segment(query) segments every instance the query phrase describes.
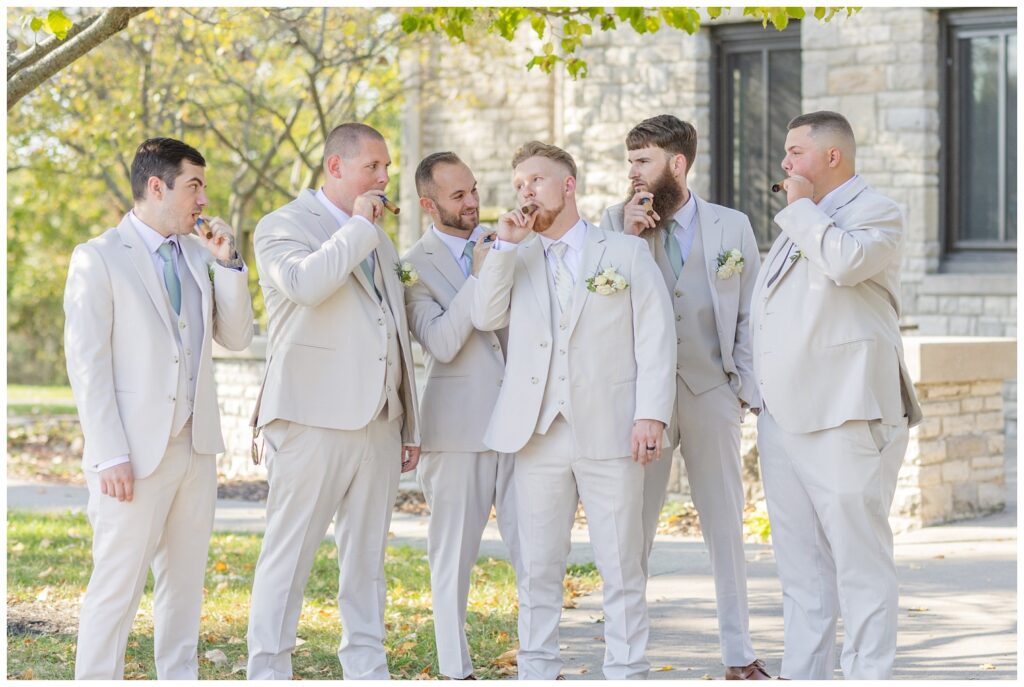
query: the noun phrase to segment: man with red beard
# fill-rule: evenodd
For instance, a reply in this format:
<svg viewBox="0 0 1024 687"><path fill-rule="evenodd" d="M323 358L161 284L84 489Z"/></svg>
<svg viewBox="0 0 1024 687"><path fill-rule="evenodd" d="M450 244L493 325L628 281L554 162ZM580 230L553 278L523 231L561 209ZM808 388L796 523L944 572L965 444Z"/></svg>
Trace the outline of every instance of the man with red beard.
<svg viewBox="0 0 1024 687"><path fill-rule="evenodd" d="M721 650L726 679L769 679L761 661L757 660L750 640L742 521L744 502L740 455L740 425L747 408L759 412L760 400L754 379L748 322L752 292L759 265L759 252L749 221L743 213L703 201L687 188L687 176L695 158L697 135L692 125L666 113L643 121L631 130L626 138L631 184L628 201L609 207L602 217L601 228L644 237L662 274L673 307L677 350L675 373L677 400L669 432L669 452L679 444L715 579ZM667 486L672 461L666 460L651 465L645 472L643 517L645 574Z"/></svg>
<svg viewBox="0 0 1024 687"><path fill-rule="evenodd" d="M514 481L523 573L519 578L519 679L556 679L564 663L559 654L558 629L571 531L577 504L583 502L596 561L603 580L605 628L604 676L609 679L646 678L651 667L645 656L649 626L645 596L641 511L645 465L659 457L664 430L671 415L675 391L673 379L663 373L675 366L671 308L645 241L601 230L581 218L576 205L576 164L562 149L534 141L523 146L512 159L518 208L499 218L496 241L480 272L472 309L473 325L486 332L509 327L506 372L483 442L493 451L516 454Z"/></svg>

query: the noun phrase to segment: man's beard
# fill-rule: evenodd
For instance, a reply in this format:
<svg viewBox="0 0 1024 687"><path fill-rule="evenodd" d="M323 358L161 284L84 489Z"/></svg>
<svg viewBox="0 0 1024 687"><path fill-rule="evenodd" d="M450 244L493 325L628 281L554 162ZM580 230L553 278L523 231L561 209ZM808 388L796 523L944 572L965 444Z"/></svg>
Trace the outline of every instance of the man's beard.
<svg viewBox="0 0 1024 687"><path fill-rule="evenodd" d="M477 223L473 218L457 213L448 213L445 209L438 205L439 218L442 225L458 230L471 232L476 227Z"/></svg>
<svg viewBox="0 0 1024 687"><path fill-rule="evenodd" d="M558 215L562 212L565 207L565 200L562 196L561 202L557 209L551 210L543 209L538 205L536 210L537 216L533 225L533 231L536 233L542 233L548 230L553 224Z"/></svg>
<svg viewBox="0 0 1024 687"><path fill-rule="evenodd" d="M654 211L660 218L658 224L659 228L665 226L682 204L683 194L679 184L666 166L661 175L650 185L644 189L653 195L652 206ZM627 203L637 192L631 184L627 197Z"/></svg>

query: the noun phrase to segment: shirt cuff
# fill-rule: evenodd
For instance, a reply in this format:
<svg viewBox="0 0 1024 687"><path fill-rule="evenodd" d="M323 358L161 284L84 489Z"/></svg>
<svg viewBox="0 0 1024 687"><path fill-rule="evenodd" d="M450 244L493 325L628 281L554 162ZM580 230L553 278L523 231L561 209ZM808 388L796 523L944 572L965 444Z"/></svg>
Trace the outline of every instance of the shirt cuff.
<svg viewBox="0 0 1024 687"><path fill-rule="evenodd" d="M107 460L95 466L97 471L102 471L130 461L129 455L122 455Z"/></svg>
<svg viewBox="0 0 1024 687"><path fill-rule="evenodd" d="M247 270L245 263L236 250L235 257L228 261L214 260L215 264L222 268L238 272L246 272Z"/></svg>

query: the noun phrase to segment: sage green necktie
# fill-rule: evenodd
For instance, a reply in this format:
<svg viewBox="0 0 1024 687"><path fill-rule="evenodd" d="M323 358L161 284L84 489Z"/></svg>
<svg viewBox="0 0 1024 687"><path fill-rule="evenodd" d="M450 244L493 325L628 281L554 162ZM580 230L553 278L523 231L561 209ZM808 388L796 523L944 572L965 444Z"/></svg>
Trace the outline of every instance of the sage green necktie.
<svg viewBox="0 0 1024 687"><path fill-rule="evenodd" d="M163 272L164 282L173 308L176 313L180 315L181 305L181 286L179 278L174 268L172 254L174 247L170 241L161 244L157 251L163 261Z"/></svg>
<svg viewBox="0 0 1024 687"><path fill-rule="evenodd" d="M473 271L473 253L476 243L476 241L468 240L464 248L463 255L466 258L468 266L464 274L468 277Z"/></svg>
<svg viewBox="0 0 1024 687"><path fill-rule="evenodd" d="M674 236L675 228L679 225L673 218L666 229L665 246L669 262L677 279L680 275L683 265L683 260L678 240Z"/></svg>

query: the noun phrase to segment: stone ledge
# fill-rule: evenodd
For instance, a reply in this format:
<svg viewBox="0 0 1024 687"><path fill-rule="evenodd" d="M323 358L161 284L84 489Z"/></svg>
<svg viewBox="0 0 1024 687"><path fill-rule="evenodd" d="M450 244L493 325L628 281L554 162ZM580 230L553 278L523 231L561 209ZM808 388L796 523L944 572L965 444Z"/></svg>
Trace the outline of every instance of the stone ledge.
<svg viewBox="0 0 1024 687"><path fill-rule="evenodd" d="M1016 378L1016 339L1007 337L939 336L904 336L905 361L914 384L982 381L987 380L1011 380Z"/></svg>
<svg viewBox="0 0 1024 687"><path fill-rule="evenodd" d="M1015 296L1017 292L1016 274L930 274L924 276L917 288L918 295L972 295L995 296Z"/></svg>

